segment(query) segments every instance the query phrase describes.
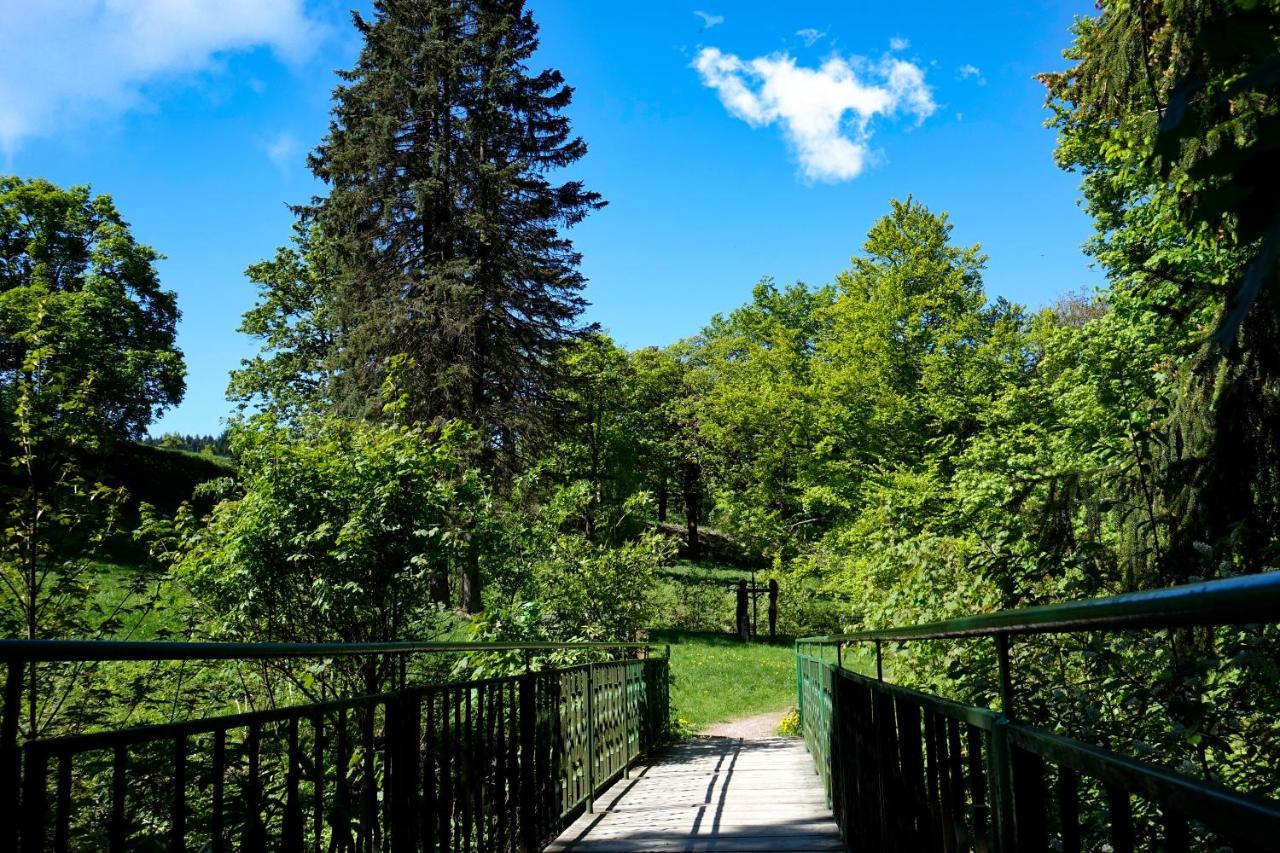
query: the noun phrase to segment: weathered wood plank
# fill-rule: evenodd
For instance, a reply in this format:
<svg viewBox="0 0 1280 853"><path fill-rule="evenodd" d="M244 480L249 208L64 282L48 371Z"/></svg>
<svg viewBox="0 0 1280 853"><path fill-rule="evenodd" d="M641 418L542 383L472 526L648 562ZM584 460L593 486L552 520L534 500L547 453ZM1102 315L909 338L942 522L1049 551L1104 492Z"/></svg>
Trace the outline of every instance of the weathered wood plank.
<svg viewBox="0 0 1280 853"><path fill-rule="evenodd" d="M641 853L730 853L845 850L811 760L800 739L775 738L749 741L727 738L701 738L676 746L653 763L620 780L596 800L595 813L583 815L547 849L551 853Z"/></svg>

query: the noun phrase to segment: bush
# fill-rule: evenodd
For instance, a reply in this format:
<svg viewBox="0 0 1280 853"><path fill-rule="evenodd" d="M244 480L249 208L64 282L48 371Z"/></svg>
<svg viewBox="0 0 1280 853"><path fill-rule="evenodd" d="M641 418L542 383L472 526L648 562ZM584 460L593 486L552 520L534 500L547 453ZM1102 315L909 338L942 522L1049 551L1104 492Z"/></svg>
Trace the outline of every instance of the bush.
<svg viewBox="0 0 1280 853"><path fill-rule="evenodd" d="M468 568L473 529L486 497L478 474L466 461L472 448L471 432L456 423L438 430L324 418L305 419L298 428L284 428L265 415L233 430L233 441L241 466L240 484L214 508L204 529L191 531L178 563L179 575L188 582L200 606L215 614L222 634L255 640L382 641L429 635Z"/></svg>

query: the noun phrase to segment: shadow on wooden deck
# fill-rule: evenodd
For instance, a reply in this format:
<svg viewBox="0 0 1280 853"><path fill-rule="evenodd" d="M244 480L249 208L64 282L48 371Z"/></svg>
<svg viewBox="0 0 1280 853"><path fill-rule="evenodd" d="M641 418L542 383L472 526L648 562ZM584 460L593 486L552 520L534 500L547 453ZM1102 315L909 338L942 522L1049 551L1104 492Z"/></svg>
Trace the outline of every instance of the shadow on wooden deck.
<svg viewBox="0 0 1280 853"><path fill-rule="evenodd" d="M630 778L622 779L597 799L594 814L584 814L546 850L555 852L612 853L639 851L671 853L736 853L740 851L845 851L824 792L801 740L791 738L743 739L711 737L699 738L676 745L655 762L634 771Z"/></svg>

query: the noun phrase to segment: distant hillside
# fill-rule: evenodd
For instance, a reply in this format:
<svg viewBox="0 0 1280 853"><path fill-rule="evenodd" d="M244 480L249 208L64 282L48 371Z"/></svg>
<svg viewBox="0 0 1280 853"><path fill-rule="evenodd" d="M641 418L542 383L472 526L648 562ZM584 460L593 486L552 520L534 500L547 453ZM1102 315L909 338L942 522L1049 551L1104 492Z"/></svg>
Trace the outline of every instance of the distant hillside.
<svg viewBox="0 0 1280 853"><path fill-rule="evenodd" d="M184 450L194 453L211 453L216 456L225 457L230 457L231 453L229 436L227 431L223 430L219 435L197 435L173 433L166 433L158 437L148 437L143 440L145 445L171 449Z"/></svg>
<svg viewBox="0 0 1280 853"><path fill-rule="evenodd" d="M138 443L123 443L116 446L110 455L97 461L105 482L126 488L134 500L151 504L166 513L172 513L183 501L191 500L195 488L203 482L224 477L235 477L237 472L234 462L228 457L175 448Z"/></svg>

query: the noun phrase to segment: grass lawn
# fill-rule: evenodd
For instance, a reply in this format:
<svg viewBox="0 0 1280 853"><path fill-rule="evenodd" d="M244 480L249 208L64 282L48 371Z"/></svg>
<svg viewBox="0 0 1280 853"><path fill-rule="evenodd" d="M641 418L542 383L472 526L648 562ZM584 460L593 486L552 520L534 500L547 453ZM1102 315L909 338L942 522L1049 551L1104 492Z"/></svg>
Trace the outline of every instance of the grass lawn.
<svg viewBox="0 0 1280 853"><path fill-rule="evenodd" d="M661 576L679 580L688 583L705 583L729 585L740 580L750 580L752 571L743 568L728 566L710 561L693 561L685 559L677 559L672 565L659 568L657 573Z"/></svg>
<svg viewBox="0 0 1280 853"><path fill-rule="evenodd" d="M710 633L655 630L652 635L653 643L671 643L672 699L674 714L695 731L714 723L767 712L785 710L795 706L795 678L793 644L789 638L773 644L765 642L745 644L727 635Z"/></svg>

